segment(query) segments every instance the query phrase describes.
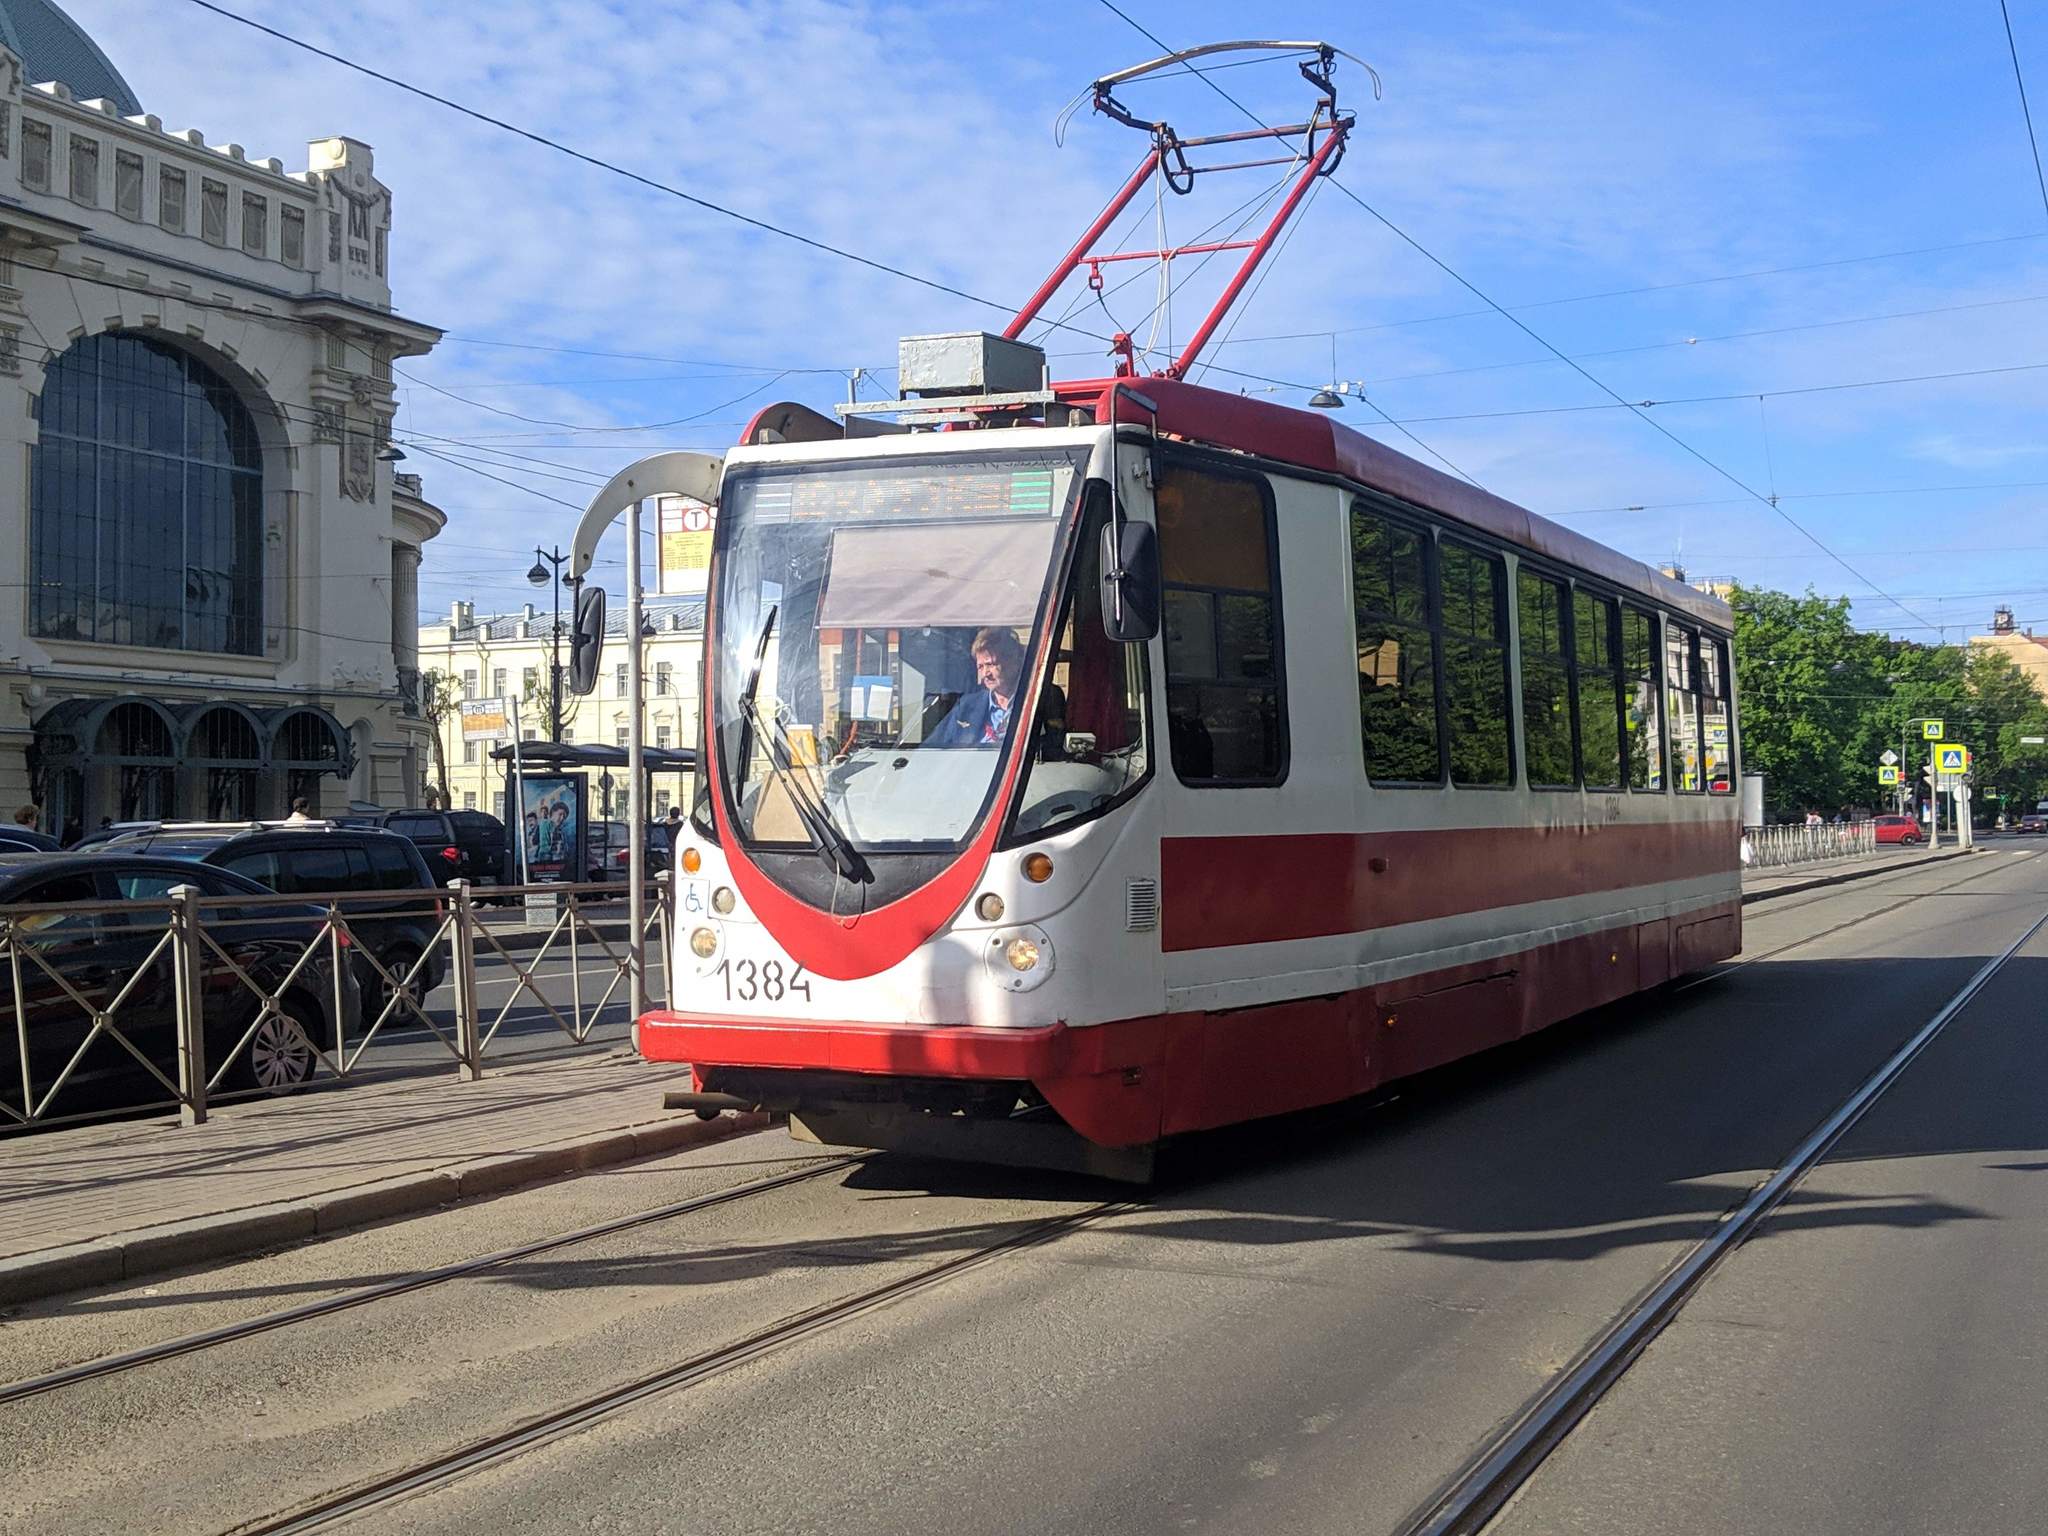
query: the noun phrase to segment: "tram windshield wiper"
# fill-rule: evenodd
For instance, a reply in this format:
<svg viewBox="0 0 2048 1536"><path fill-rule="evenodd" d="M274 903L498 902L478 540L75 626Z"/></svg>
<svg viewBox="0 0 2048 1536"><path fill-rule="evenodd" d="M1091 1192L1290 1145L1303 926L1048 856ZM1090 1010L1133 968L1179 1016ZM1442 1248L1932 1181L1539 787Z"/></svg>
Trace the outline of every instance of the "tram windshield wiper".
<svg viewBox="0 0 2048 1536"><path fill-rule="evenodd" d="M739 763L745 763L756 731L764 740L768 765L787 795L817 854L836 875L847 880L865 882L873 876L864 858L832 817L829 809L794 763L788 737L776 713L765 714L758 705L757 696L768 644L779 612L779 605L772 605L756 643L754 660L739 702L742 724Z"/></svg>

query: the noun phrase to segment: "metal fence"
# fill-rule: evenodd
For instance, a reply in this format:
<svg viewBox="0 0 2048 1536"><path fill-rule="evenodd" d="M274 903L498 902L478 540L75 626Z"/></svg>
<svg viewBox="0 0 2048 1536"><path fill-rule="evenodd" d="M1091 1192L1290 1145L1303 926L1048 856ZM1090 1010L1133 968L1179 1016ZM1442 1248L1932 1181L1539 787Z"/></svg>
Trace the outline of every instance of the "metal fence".
<svg viewBox="0 0 2048 1536"><path fill-rule="evenodd" d="M1867 820L1853 823L1812 825L1795 824L1751 829L1744 836L1749 868L1787 868L1815 863L1865 857L1876 852L1875 823Z"/></svg>
<svg viewBox="0 0 2048 1536"><path fill-rule="evenodd" d="M183 1124L203 1123L213 1103L420 1069L442 1059L468 1081L479 1078L490 1060L510 1056L515 1032L528 1053L537 1034L567 1049L624 1041L632 1024L626 892L618 883L475 888L459 880L447 890L203 896L194 885L178 885L136 900L0 906L0 1093L0 1131L176 1106ZM651 886L645 927L648 1000L668 998L669 881L664 873ZM369 1053L400 1035L415 1049L403 1065Z"/></svg>

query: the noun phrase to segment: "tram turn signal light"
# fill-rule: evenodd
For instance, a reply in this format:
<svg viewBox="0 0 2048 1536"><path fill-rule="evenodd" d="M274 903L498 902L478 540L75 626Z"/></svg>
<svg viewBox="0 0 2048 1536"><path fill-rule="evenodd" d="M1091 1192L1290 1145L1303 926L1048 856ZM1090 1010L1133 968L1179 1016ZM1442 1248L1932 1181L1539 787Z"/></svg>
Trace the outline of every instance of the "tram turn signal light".
<svg viewBox="0 0 2048 1536"><path fill-rule="evenodd" d="M688 874L695 874L699 872L702 866L702 854L696 847L686 847L682 852L680 861L682 869Z"/></svg>
<svg viewBox="0 0 2048 1536"><path fill-rule="evenodd" d="M1035 852L1026 856L1022 862L1021 869L1026 879L1034 883L1043 883L1051 877L1054 867L1052 859L1046 853Z"/></svg>
<svg viewBox="0 0 2048 1536"><path fill-rule="evenodd" d="M699 927L692 931L690 937L690 946L694 954L703 959L709 959L718 949L718 935L709 928Z"/></svg>
<svg viewBox="0 0 2048 1536"><path fill-rule="evenodd" d="M1019 937L1011 940L1005 948L1005 958L1013 969L1021 973L1030 971L1038 964L1040 953L1038 945L1030 940Z"/></svg>

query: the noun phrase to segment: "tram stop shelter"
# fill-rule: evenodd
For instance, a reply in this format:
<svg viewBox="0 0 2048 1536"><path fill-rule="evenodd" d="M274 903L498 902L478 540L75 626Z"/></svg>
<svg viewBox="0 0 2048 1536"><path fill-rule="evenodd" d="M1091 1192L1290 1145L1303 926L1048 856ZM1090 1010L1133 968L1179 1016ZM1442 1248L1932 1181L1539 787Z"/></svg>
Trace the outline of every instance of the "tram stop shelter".
<svg viewBox="0 0 2048 1536"><path fill-rule="evenodd" d="M523 741L498 745L490 756L504 767L504 787L499 806L510 838L525 837L525 861L531 879L581 878L574 871L588 867L583 855L589 823L623 821L628 811L628 748L610 745ZM669 803L687 808L696 768L695 750L643 747L644 805L649 823L656 821L654 785L664 775L676 784ZM557 847L538 826L526 827L527 816L566 801L573 805L562 821L574 828L574 847ZM520 868L520 851L515 843L512 854L515 871Z"/></svg>

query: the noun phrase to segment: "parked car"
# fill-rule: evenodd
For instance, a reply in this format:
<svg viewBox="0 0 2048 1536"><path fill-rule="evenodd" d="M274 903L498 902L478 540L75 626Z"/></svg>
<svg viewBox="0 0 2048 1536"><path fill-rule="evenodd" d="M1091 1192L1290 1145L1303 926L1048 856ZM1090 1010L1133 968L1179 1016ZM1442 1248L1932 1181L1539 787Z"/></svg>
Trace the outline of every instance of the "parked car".
<svg viewBox="0 0 2048 1536"><path fill-rule="evenodd" d="M22 1043L25 1038L30 1094L46 1095L91 1033L93 1021L81 1003L111 1012L111 1023L168 1081L177 1082L176 994L164 910L7 912L18 905L160 902L175 885L195 885L204 896L268 896L266 888L239 874L168 858L114 851L85 853L0 853L0 916L10 917L12 942L20 947L21 1020L12 988L0 989L0 1091L12 1096L23 1082ZM273 1016L258 1024L220 1086L282 1095L302 1086L315 1071L314 1045L326 1049L360 1031L361 995L352 967L344 967L338 992L324 944L291 976L322 923L316 907L202 908L203 927L252 982L280 994L281 1006L305 1038ZM162 1100L166 1090L119 1041L103 1034L88 1044L50 1110L55 1115ZM217 1072L258 1017L260 1001L210 945L202 945L201 982L209 1069Z"/></svg>
<svg viewBox="0 0 2048 1536"><path fill-rule="evenodd" d="M630 854L628 825L624 823L598 823L591 826L591 838L595 839L600 827L616 830L606 834L602 859L593 851L590 857L591 871L588 878L592 880L625 880L629 872ZM664 823L651 823L648 829L646 843L649 876L669 868L669 833Z"/></svg>
<svg viewBox="0 0 2048 1536"><path fill-rule="evenodd" d="M57 851L61 846L57 838L28 827L15 824L11 825L0 825L0 851Z"/></svg>
<svg viewBox="0 0 2048 1536"><path fill-rule="evenodd" d="M2022 814L2015 829L2019 833L2030 833L2035 834L2048 833L2048 812L2034 811Z"/></svg>
<svg viewBox="0 0 2048 1536"><path fill-rule="evenodd" d="M387 971L401 980L423 953L429 957L409 990L417 1003L445 979L447 948L436 940L444 913L436 882L415 844L383 829L336 826L317 822L256 824L246 827L167 824L152 832L130 833L99 848L108 853L144 852L234 871L279 894L327 895L338 892L374 893L340 902L351 931ZM355 969L372 1018L381 1015L392 988L365 959Z"/></svg>
<svg viewBox="0 0 2048 1536"><path fill-rule="evenodd" d="M497 817L479 811L443 811L427 809L401 809L384 814L385 828L411 841L418 848L438 884L445 886L460 876L478 884L508 883L510 878L507 862L508 847L504 825Z"/></svg>
<svg viewBox="0 0 2048 1536"><path fill-rule="evenodd" d="M1879 844L1898 844L1917 845L1923 841L1923 835L1918 823L1914 818L1904 815L1880 815L1873 818L1874 840Z"/></svg>

